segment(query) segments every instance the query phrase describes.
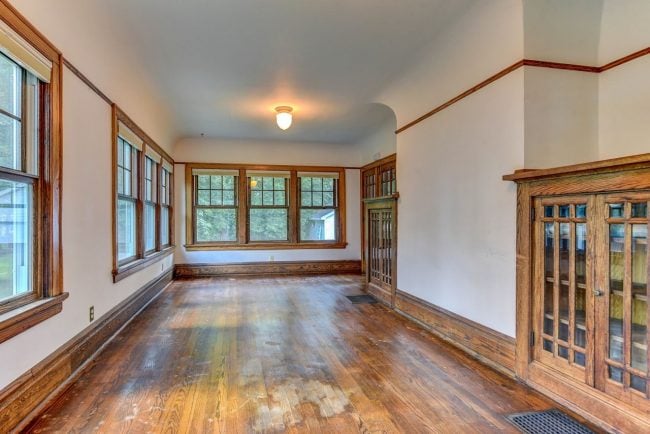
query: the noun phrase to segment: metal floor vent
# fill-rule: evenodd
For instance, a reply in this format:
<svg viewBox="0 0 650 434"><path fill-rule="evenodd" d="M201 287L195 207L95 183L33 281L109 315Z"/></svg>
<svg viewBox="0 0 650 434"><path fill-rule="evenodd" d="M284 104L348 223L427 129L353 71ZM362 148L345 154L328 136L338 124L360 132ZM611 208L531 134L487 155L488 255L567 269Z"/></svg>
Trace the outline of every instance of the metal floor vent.
<svg viewBox="0 0 650 434"><path fill-rule="evenodd" d="M595 434L590 429L561 411L553 409L548 411L519 413L506 416L508 420L512 423L524 433L529 434Z"/></svg>
<svg viewBox="0 0 650 434"><path fill-rule="evenodd" d="M357 295L345 296L354 304L368 304L377 303L376 299L370 295L364 295L366 294L362 295Z"/></svg>

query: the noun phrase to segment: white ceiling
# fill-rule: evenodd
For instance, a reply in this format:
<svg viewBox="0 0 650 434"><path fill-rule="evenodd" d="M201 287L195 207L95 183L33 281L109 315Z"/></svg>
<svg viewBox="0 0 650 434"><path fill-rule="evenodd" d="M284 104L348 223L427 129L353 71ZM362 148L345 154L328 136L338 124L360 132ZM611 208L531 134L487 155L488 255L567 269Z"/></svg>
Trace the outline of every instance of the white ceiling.
<svg viewBox="0 0 650 434"><path fill-rule="evenodd" d="M101 16L92 19L109 20L120 39L127 38L132 42L129 48L146 69L155 87L177 120L179 138L199 136L252 139L354 143L386 119L386 107L372 103L375 95L405 68L416 61L419 53L428 46L441 28L465 9L471 0L112 0L92 0ZM295 108L294 126L284 133L275 126L273 108L279 105L290 105Z"/></svg>

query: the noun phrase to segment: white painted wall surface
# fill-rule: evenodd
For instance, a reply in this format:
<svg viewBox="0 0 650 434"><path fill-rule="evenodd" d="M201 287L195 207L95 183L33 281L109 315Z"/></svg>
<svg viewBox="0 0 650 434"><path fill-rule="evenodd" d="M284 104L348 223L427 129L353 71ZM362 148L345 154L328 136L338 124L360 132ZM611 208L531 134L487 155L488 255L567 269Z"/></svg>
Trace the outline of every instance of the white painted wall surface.
<svg viewBox="0 0 650 434"><path fill-rule="evenodd" d="M360 162L360 154L359 147L351 144L293 143L265 141L214 139L186 139L178 142L174 147L174 159L179 162L194 162L256 164L305 165L358 166ZM174 173L175 183L175 201L177 249L175 255L175 263L223 263L268 261L272 258L277 261L360 259L360 180L359 169L346 169L346 226L348 247L344 249L265 250L199 251L186 251L184 247L185 241L186 204L185 195L185 168L183 164L176 164Z"/></svg>
<svg viewBox="0 0 650 434"><path fill-rule="evenodd" d="M395 153L397 139L395 134L396 126L394 115L358 143L359 149L361 156L362 166Z"/></svg>
<svg viewBox="0 0 650 434"><path fill-rule="evenodd" d="M532 67L524 67L525 96L525 167L530 169L553 167L598 160L598 74L584 72Z"/></svg>
<svg viewBox="0 0 650 434"><path fill-rule="evenodd" d="M515 185L501 180L501 176L524 166L524 72L520 69L397 136L397 181L400 198L398 208L398 288L434 304L511 336L515 335ZM411 70L405 70L404 76L382 94L380 100L395 110L399 126L418 117L433 108L524 57L521 1L508 1L479 2L455 23L451 24L432 47L429 56Z"/></svg>
<svg viewBox="0 0 650 434"><path fill-rule="evenodd" d="M95 306L95 322L108 311L135 291L173 266L173 256L168 257L113 285L111 273L112 263L111 163L112 159L111 108L68 70L64 68L63 77L64 100L63 107L64 130L63 167L63 232L64 290L71 295L64 303L62 312L0 345L0 389L28 370L89 325L89 306Z"/></svg>

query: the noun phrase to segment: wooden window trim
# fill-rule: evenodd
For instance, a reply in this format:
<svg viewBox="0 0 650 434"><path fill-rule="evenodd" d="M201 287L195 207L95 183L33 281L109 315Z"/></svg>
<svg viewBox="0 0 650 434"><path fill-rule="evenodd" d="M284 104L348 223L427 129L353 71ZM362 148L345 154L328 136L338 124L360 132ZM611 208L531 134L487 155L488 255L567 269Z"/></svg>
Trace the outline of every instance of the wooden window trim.
<svg viewBox="0 0 650 434"><path fill-rule="evenodd" d="M112 211L113 226L112 230L113 250L113 279L115 283L166 257L174 251L173 206L173 173L169 173L169 216L170 226L169 245L163 247L160 243L160 222L162 205L160 200L161 188L160 175L163 164L155 164L153 173L155 193L156 200L152 202L145 201L145 170L146 150L148 146L161 156L162 160L167 162L173 166L174 160L114 103L112 109L112 187L113 191L112 198L113 202ZM132 186L132 197L136 203L136 256L120 261L118 260L117 225L117 208L119 196L117 192L117 150L119 122L124 124L144 142L143 149L139 152L137 160L137 181ZM144 208L145 202L155 204L155 249L147 252L144 248Z"/></svg>
<svg viewBox="0 0 650 434"><path fill-rule="evenodd" d="M163 250L172 246L173 242L172 228L173 224L173 204L172 200L173 190L173 173L166 170L161 163L158 166L159 188L159 198L160 196L159 205L159 219L162 219L162 211L165 207L168 211L168 243L162 245L162 239L158 233L157 242L158 250ZM167 193L165 196L163 193L162 177L165 172L167 173L166 185ZM158 225L159 229L160 225Z"/></svg>
<svg viewBox="0 0 650 434"><path fill-rule="evenodd" d="M40 83L39 120L39 175L35 176L9 169L3 169L3 178L27 182L29 178L36 186L33 197L35 221L34 232L34 280L34 292L3 301L0 305L0 343L17 335L62 311L62 303L69 295L63 291L63 268L61 238L62 144L62 83L61 66L63 62L61 52L53 45L20 14L10 5L2 0L0 4L0 18L27 42L52 63L50 83Z"/></svg>
<svg viewBox="0 0 650 434"><path fill-rule="evenodd" d="M282 250L305 249L343 249L347 247L346 230L346 199L345 168L340 167L322 166L257 165L245 164L192 163L186 163L185 170L186 216L186 242L184 246L187 251L250 250ZM194 225L195 219L193 169L239 170L237 218L238 242L194 242L195 229ZM289 202L288 241L263 242L253 242L248 239L248 233L249 189L246 176L246 170L281 171L290 171L287 194ZM307 241L299 242L298 215L300 208L297 202L299 193L297 187L297 173L302 171L309 172L339 173L339 209L338 229L339 239L335 241Z"/></svg>

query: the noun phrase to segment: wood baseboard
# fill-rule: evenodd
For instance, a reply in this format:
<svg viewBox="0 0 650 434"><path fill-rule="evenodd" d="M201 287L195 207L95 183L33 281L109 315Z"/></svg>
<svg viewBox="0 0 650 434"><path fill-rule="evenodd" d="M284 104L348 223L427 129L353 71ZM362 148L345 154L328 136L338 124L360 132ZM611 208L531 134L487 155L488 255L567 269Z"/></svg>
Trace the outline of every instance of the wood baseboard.
<svg viewBox="0 0 650 434"><path fill-rule="evenodd" d="M419 323L439 337L468 353L495 369L509 376L514 378L515 352L515 339L427 302L410 294L397 290L395 300L395 311Z"/></svg>
<svg viewBox="0 0 650 434"><path fill-rule="evenodd" d="M207 277L230 276L261 276L294 275L337 274L361 274L361 260L326 260L324 261L261 262L243 263L213 264L177 264L175 267L175 277L180 278Z"/></svg>
<svg viewBox="0 0 650 434"><path fill-rule="evenodd" d="M112 309L49 356L13 382L0 392L0 432L10 432L22 430L67 387L83 370L88 368L101 348L126 324L154 299L172 280L172 270L169 270L132 294Z"/></svg>

